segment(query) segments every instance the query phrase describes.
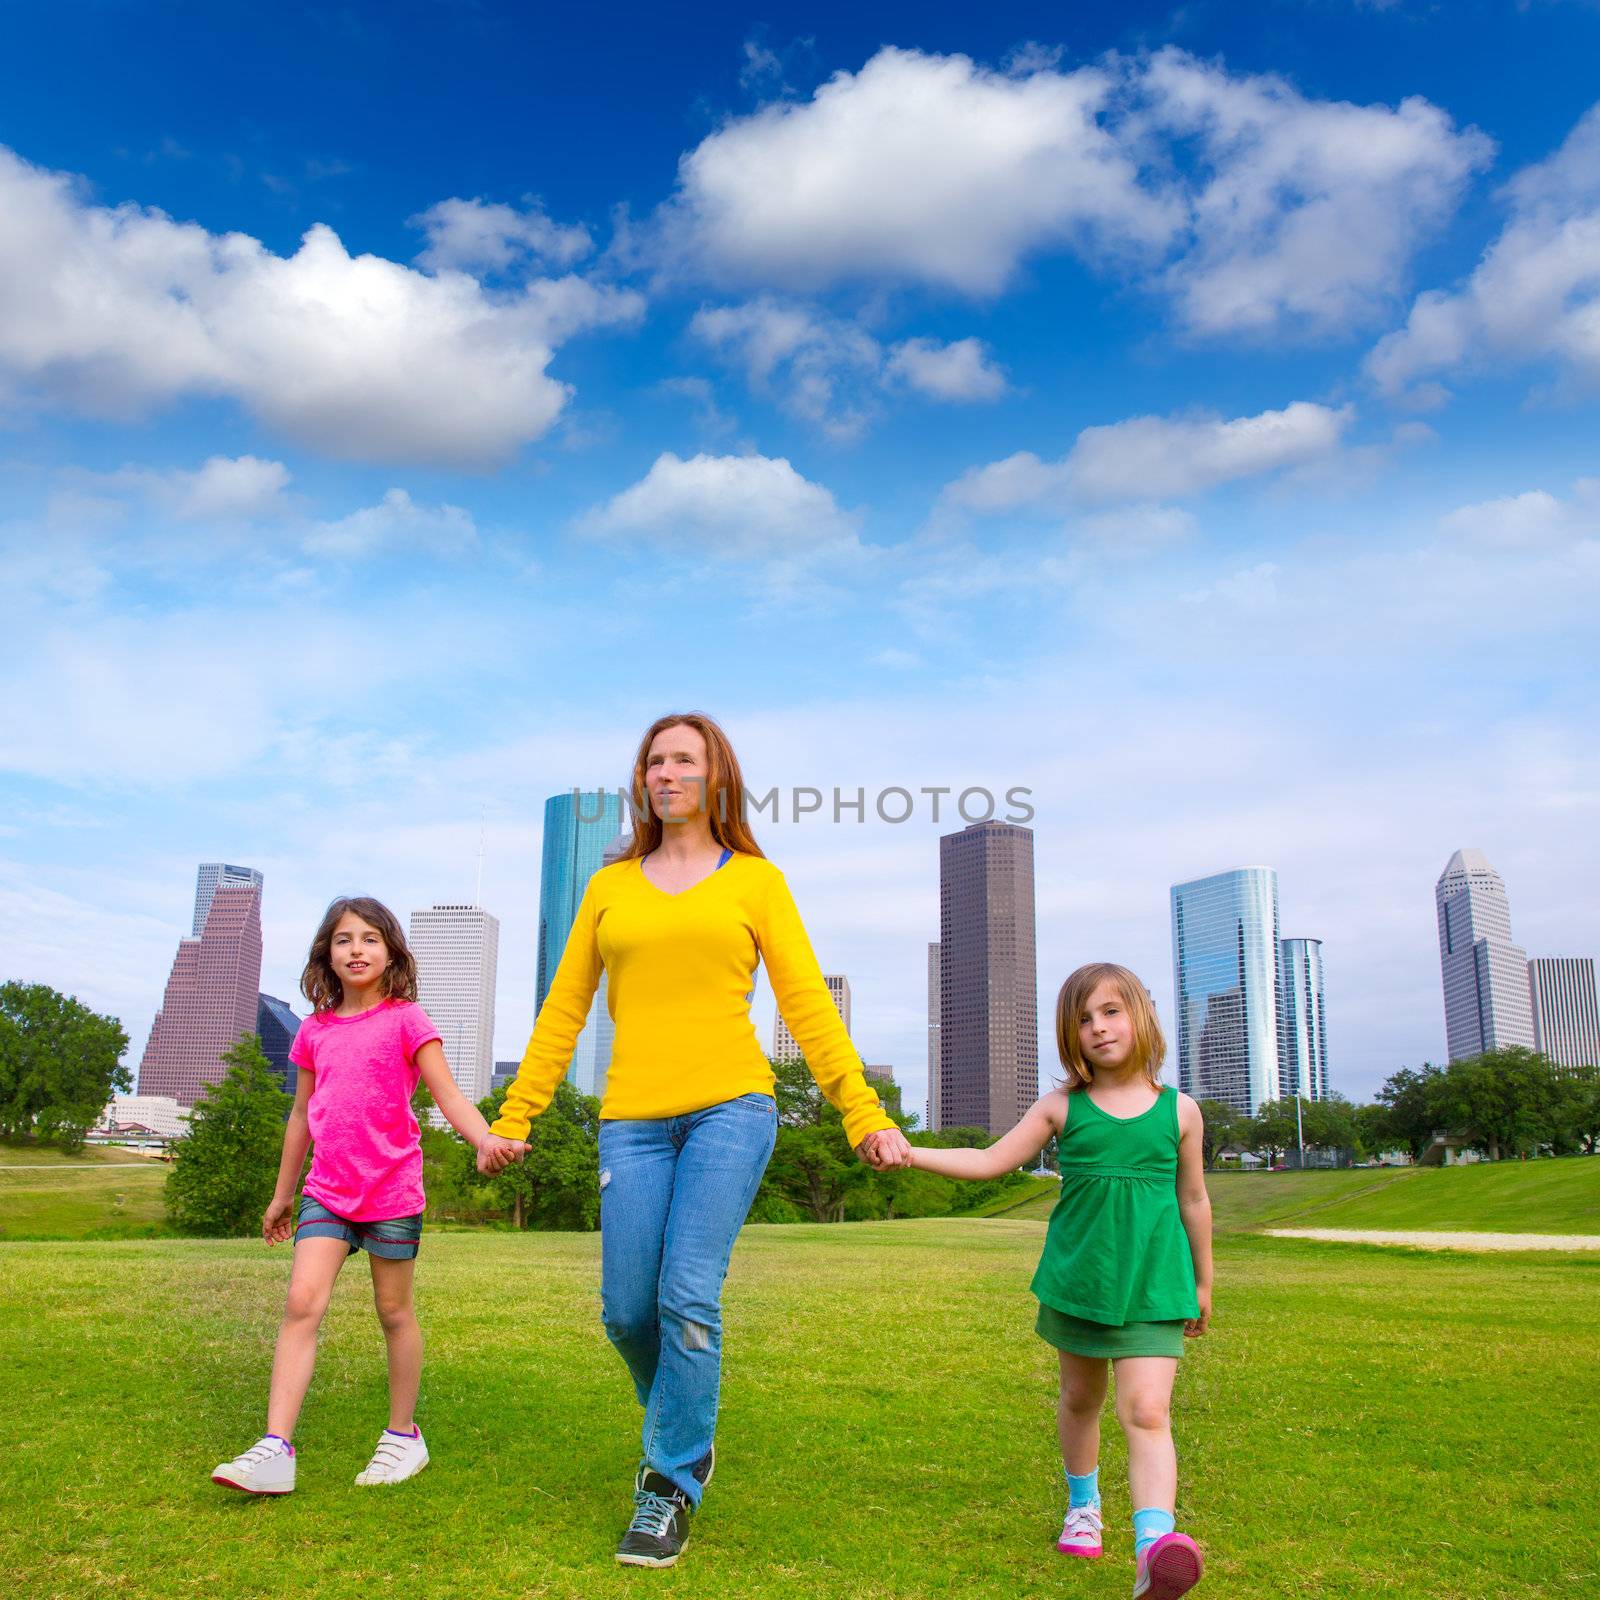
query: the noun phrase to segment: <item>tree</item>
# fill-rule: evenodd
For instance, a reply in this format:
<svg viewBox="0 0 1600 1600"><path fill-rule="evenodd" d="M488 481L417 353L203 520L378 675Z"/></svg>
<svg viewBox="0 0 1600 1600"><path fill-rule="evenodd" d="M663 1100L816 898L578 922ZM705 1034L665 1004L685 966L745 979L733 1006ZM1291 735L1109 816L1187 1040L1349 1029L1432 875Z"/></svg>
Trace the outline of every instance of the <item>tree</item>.
<svg viewBox="0 0 1600 1600"><path fill-rule="evenodd" d="M1600 1067L1587 1066L1578 1068L1558 1080L1559 1101L1558 1109L1562 1132L1577 1148L1590 1155L1600 1152Z"/></svg>
<svg viewBox="0 0 1600 1600"><path fill-rule="evenodd" d="M166 1187L168 1218L181 1233L213 1237L240 1236L255 1232L274 1191L290 1097L281 1090L256 1034L247 1034L220 1058L229 1068L219 1083L206 1086L191 1115L188 1135L176 1146L176 1164Z"/></svg>
<svg viewBox="0 0 1600 1600"><path fill-rule="evenodd" d="M1432 1087L1441 1076L1440 1069L1425 1062L1418 1071L1403 1067L1388 1078L1375 1097L1388 1113L1386 1139L1389 1144L1405 1148L1414 1160L1429 1146L1439 1125L1432 1099Z"/></svg>
<svg viewBox="0 0 1600 1600"><path fill-rule="evenodd" d="M0 986L0 1134L15 1136L32 1132L71 1151L79 1149L115 1091L131 1088L132 1079L119 1060L129 1041L117 1018L96 1013L76 1000L42 984L6 983Z"/></svg>
<svg viewBox="0 0 1600 1600"><path fill-rule="evenodd" d="M1253 1118L1246 1119L1241 1130L1247 1146L1259 1154L1264 1154L1270 1166L1275 1165L1281 1155L1297 1143L1297 1125L1295 1102L1291 1099L1266 1102L1261 1105Z"/></svg>
<svg viewBox="0 0 1600 1600"><path fill-rule="evenodd" d="M1401 1143L1395 1136L1390 1109L1382 1104L1375 1103L1355 1107L1353 1115L1356 1134L1356 1147L1363 1159L1379 1155Z"/></svg>
<svg viewBox="0 0 1600 1600"><path fill-rule="evenodd" d="M1208 1097L1197 1102L1203 1121L1202 1155L1206 1169L1213 1170L1217 1157L1223 1148L1245 1141L1245 1130L1249 1120L1243 1117L1228 1103Z"/></svg>
<svg viewBox="0 0 1600 1600"><path fill-rule="evenodd" d="M600 1205L598 1132L600 1103L563 1080L558 1084L548 1108L530 1124L528 1156L490 1179L476 1173L476 1152L462 1141L455 1141L449 1165L458 1193L488 1196L508 1216L514 1227L553 1231L591 1231L598 1225ZM500 1116L507 1090L501 1087L478 1105L491 1124Z"/></svg>
<svg viewBox="0 0 1600 1600"><path fill-rule="evenodd" d="M1346 1097L1334 1094L1319 1100L1302 1099L1300 1107L1303 1141L1308 1148L1327 1150L1352 1150L1358 1143L1356 1109Z"/></svg>
<svg viewBox="0 0 1600 1600"><path fill-rule="evenodd" d="M1525 1047L1513 1046L1454 1061L1430 1083L1428 1102L1437 1122L1495 1161L1505 1154L1528 1154L1558 1138L1560 1092L1556 1071L1547 1058Z"/></svg>

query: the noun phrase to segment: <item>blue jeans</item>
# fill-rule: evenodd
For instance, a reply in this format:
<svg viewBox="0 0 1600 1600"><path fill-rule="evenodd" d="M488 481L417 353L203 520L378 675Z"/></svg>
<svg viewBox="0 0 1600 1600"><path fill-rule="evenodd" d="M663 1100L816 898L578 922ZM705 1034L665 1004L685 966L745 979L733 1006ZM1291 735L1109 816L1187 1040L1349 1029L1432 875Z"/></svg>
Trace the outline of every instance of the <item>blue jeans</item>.
<svg viewBox="0 0 1600 1600"><path fill-rule="evenodd" d="M698 1506L702 1489L690 1470L712 1446L719 1397L722 1337L720 1295L733 1247L774 1147L777 1123L775 1101L768 1095L753 1093L697 1111L664 1119L601 1121L600 1138L603 1318L607 1335L628 1367L643 1406L643 1465L671 1480Z"/></svg>

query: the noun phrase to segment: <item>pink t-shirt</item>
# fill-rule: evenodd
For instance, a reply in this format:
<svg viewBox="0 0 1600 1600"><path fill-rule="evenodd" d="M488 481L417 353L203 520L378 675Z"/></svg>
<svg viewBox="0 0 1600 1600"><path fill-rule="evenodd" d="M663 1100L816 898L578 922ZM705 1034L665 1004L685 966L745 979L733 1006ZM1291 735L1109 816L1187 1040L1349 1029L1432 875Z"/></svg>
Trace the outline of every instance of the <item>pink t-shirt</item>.
<svg viewBox="0 0 1600 1600"><path fill-rule="evenodd" d="M352 1221L390 1220L420 1214L425 1206L419 1125L409 1103L420 1079L415 1057L421 1046L441 1036L421 1006L411 1002L386 1000L373 1008L348 1018L321 1012L303 1021L290 1051L290 1060L315 1075L307 1108L314 1156L303 1190L337 1215Z"/></svg>

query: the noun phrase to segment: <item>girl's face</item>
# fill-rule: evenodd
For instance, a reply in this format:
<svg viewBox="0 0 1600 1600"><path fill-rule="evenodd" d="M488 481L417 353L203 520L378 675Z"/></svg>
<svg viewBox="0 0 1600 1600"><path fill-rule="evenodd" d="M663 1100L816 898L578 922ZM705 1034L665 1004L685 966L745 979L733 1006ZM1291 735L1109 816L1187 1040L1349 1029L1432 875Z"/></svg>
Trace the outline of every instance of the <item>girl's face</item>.
<svg viewBox="0 0 1600 1600"><path fill-rule="evenodd" d="M704 736L690 725L678 724L662 730L652 741L645 761L645 783L653 810L665 823L680 822L705 810L709 776L709 763Z"/></svg>
<svg viewBox="0 0 1600 1600"><path fill-rule="evenodd" d="M381 932L352 911L346 911L335 926L330 940L330 963L346 994L370 992L376 985L389 964L389 952Z"/></svg>
<svg viewBox="0 0 1600 1600"><path fill-rule="evenodd" d="M1096 1072L1105 1067L1116 1073L1126 1067L1132 1057L1135 1043L1133 1024L1119 989L1108 981L1101 981L1090 995L1079 1018L1079 1043L1085 1062Z"/></svg>

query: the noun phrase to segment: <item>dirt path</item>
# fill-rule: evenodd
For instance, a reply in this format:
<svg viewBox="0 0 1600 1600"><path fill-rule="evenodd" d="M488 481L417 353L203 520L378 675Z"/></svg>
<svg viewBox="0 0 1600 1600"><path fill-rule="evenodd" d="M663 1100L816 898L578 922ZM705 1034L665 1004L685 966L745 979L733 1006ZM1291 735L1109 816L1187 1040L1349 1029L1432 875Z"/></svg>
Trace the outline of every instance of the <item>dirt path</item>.
<svg viewBox="0 0 1600 1600"><path fill-rule="evenodd" d="M1262 1231L1276 1237L1442 1249L1486 1251L1549 1250L1578 1251L1600 1250L1600 1235L1564 1235L1517 1233L1422 1231L1270 1228Z"/></svg>

